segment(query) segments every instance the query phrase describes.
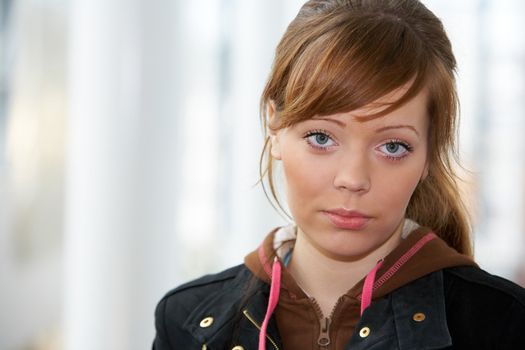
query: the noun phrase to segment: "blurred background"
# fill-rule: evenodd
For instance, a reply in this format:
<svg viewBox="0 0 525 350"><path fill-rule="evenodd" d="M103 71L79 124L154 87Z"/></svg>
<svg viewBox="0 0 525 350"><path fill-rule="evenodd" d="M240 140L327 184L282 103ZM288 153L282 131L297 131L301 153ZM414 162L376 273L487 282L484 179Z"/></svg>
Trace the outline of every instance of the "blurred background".
<svg viewBox="0 0 525 350"><path fill-rule="evenodd" d="M165 292L183 281L242 262L244 255L255 248L270 228L287 223L270 207L257 183L262 132L258 119L258 100L270 67L274 49L287 24L294 17L303 1L293 0L0 0L0 350L62 350L149 349L154 336L153 309ZM476 257L481 267L525 286L525 141L525 2L518 0L423 0L443 21L454 46L459 65L458 87L462 105L460 149L465 166L472 171L465 194L474 215Z"/></svg>

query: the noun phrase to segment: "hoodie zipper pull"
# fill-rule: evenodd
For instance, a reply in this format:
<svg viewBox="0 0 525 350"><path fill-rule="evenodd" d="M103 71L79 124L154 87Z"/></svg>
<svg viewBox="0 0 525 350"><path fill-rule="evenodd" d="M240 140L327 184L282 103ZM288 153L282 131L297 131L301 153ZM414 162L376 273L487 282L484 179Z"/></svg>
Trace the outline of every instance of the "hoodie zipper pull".
<svg viewBox="0 0 525 350"><path fill-rule="evenodd" d="M324 318L320 319L320 332L318 340L318 345L322 346L323 347L327 347L330 343L329 328L331 321L329 318Z"/></svg>

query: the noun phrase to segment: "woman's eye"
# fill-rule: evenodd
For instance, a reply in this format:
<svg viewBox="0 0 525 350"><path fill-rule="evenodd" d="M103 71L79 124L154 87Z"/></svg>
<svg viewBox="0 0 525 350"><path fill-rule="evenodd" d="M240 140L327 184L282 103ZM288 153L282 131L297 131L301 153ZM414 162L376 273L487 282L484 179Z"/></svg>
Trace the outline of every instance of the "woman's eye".
<svg viewBox="0 0 525 350"><path fill-rule="evenodd" d="M315 131L317 132L313 132L306 134L305 138L308 144L315 148L321 149L325 149L335 145L335 143L329 135L323 132Z"/></svg>
<svg viewBox="0 0 525 350"><path fill-rule="evenodd" d="M389 158L395 159L399 159L404 157L410 153L412 149L409 145L403 142L399 141L389 141L378 148L383 153Z"/></svg>

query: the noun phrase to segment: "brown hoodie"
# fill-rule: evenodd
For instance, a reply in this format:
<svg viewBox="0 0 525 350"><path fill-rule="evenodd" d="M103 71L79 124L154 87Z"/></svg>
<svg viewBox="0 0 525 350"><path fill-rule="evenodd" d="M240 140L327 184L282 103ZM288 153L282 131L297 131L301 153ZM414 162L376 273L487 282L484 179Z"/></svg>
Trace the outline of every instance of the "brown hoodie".
<svg viewBox="0 0 525 350"><path fill-rule="evenodd" d="M278 305L275 311L275 316L280 335L285 349L299 349L303 350L312 349L343 349L348 342L360 317L361 297L364 282L364 278L339 299L329 317L324 317L315 299L309 297L303 292L287 269L283 267L281 281L281 293ZM391 253L387 255L377 273L377 277L372 296L372 300L378 299L399 288L415 280L432 272L448 267L466 265L476 266L475 262L467 256L460 254L432 233L430 229L423 227L419 227L411 232ZM260 248L245 257L245 265L260 279L269 284L268 265L264 260L264 256L269 257L275 256L274 245L274 237L278 229L271 231L264 240Z"/></svg>

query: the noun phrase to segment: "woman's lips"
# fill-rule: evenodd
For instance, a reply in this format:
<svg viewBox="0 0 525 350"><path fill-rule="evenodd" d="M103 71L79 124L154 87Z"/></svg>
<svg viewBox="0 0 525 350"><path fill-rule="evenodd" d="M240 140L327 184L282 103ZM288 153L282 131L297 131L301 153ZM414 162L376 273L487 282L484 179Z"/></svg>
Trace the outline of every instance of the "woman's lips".
<svg viewBox="0 0 525 350"><path fill-rule="evenodd" d="M358 230L363 228L367 225L371 218L359 212L355 211L351 211L343 209L337 209L333 210L328 210L323 212L332 224L338 228L352 230Z"/></svg>

